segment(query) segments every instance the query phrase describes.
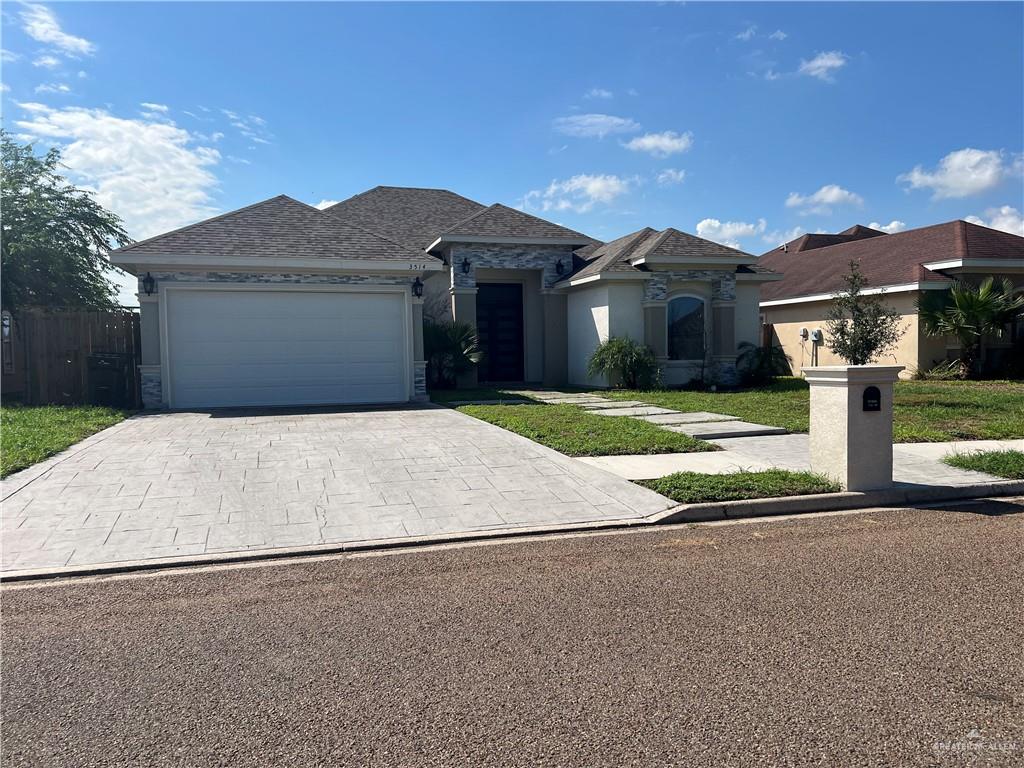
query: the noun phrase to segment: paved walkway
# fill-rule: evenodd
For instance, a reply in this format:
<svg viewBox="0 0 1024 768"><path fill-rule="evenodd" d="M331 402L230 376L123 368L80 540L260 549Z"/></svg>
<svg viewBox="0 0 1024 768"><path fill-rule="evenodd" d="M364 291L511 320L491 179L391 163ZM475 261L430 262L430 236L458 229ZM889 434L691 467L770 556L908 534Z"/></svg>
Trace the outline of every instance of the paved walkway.
<svg viewBox="0 0 1024 768"><path fill-rule="evenodd" d="M591 457L579 459L584 462L632 480L657 478L676 472L684 471L717 474L748 470L754 471L776 468L798 471L809 471L811 467L808 434L785 434L781 435L717 439L710 441L725 449L719 452L666 454L656 455ZM947 455L985 450L1024 450L1024 440L894 444L893 478L897 483L942 486L960 486L1003 480L988 474L954 468L940 461Z"/></svg>
<svg viewBox="0 0 1024 768"><path fill-rule="evenodd" d="M161 413L139 415L85 440L59 456L5 479L0 513L3 529L1 570L10 571L386 539L646 517L674 506L669 500L611 474L451 409L427 407L418 409L327 411L224 411L208 413Z"/></svg>

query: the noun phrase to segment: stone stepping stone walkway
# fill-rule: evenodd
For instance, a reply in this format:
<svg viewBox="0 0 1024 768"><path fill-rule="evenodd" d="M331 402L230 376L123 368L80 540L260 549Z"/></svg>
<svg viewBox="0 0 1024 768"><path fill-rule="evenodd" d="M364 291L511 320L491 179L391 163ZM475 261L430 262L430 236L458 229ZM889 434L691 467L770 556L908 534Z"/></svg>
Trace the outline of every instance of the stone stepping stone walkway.
<svg viewBox="0 0 1024 768"><path fill-rule="evenodd" d="M643 417L654 415L661 415L674 413L671 409L667 409L655 406L643 405L633 407L608 408L598 409L592 409L588 411L594 415L609 416Z"/></svg>
<svg viewBox="0 0 1024 768"><path fill-rule="evenodd" d="M669 430L687 434L697 439L712 440L721 438L742 437L787 434L785 428L771 427L738 420L729 420L706 423L700 423L665 425L660 425Z"/></svg>
<svg viewBox="0 0 1024 768"><path fill-rule="evenodd" d="M589 393L574 393L549 390L509 391L511 397L523 397L549 404L569 404L576 405L594 414L606 416L621 416L637 418L671 431L687 434L697 439L712 440L724 438L762 436L787 434L787 430L744 421L730 415L711 412L682 412L633 400L616 400Z"/></svg>
<svg viewBox="0 0 1024 768"><path fill-rule="evenodd" d="M738 417L708 412L692 412L682 413L674 412L646 416L642 416L641 419L657 425L697 424L738 420Z"/></svg>

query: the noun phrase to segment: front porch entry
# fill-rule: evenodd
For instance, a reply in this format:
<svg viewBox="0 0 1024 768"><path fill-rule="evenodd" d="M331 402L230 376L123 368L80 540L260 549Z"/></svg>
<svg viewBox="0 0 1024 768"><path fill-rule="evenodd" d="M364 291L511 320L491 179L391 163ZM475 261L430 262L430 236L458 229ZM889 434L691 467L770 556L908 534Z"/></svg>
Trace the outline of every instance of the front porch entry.
<svg viewBox="0 0 1024 768"><path fill-rule="evenodd" d="M484 352L484 358L478 369L478 381L490 383L524 382L524 353L523 285L519 283L479 283L477 289L476 323L481 347Z"/></svg>

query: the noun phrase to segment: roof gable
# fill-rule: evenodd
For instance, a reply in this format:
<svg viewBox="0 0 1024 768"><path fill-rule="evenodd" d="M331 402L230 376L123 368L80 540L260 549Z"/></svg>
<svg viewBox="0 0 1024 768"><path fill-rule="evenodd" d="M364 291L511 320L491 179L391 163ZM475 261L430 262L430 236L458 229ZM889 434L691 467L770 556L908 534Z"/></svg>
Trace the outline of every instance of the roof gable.
<svg viewBox="0 0 1024 768"><path fill-rule="evenodd" d="M446 229L484 209L482 204L443 189L433 189L378 186L326 208L326 212L342 220L379 234L415 249L425 249Z"/></svg>
<svg viewBox="0 0 1024 768"><path fill-rule="evenodd" d="M460 237L483 238L487 237L516 239L563 240L581 243L591 243L592 239L583 234L554 223L501 204L494 204L475 213L438 234L445 240L456 240Z"/></svg>
<svg viewBox="0 0 1024 768"><path fill-rule="evenodd" d="M748 261L756 258L742 251L671 228L667 228L656 237L650 238L636 249L630 257L634 262L641 259L648 261L696 260L709 259L713 260L728 259L734 261Z"/></svg>
<svg viewBox="0 0 1024 768"><path fill-rule="evenodd" d="M356 226L342 221L306 204L284 195L279 196L130 245L112 252L127 264L134 256L170 256L256 258L336 258L354 260L374 259L423 261L427 255Z"/></svg>

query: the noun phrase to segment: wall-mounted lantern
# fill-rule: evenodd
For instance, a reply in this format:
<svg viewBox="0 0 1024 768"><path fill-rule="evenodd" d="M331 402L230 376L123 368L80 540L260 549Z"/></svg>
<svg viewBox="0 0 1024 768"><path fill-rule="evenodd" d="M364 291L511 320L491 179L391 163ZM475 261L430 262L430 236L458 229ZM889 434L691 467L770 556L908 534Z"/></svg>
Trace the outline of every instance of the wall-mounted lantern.
<svg viewBox="0 0 1024 768"><path fill-rule="evenodd" d="M471 264L468 257L464 257L463 261L461 263L461 269L464 274L468 274L471 268Z"/></svg>
<svg viewBox="0 0 1024 768"><path fill-rule="evenodd" d="M559 258L555 266L556 273L559 275L563 275L565 268L563 261Z"/></svg>
<svg viewBox="0 0 1024 768"><path fill-rule="evenodd" d="M142 280L142 284L144 292L148 296L152 295L155 289L155 280L148 271Z"/></svg>
<svg viewBox="0 0 1024 768"><path fill-rule="evenodd" d="M412 284L412 293L414 297L418 298L422 298L424 289L424 285L421 279L417 276Z"/></svg>

